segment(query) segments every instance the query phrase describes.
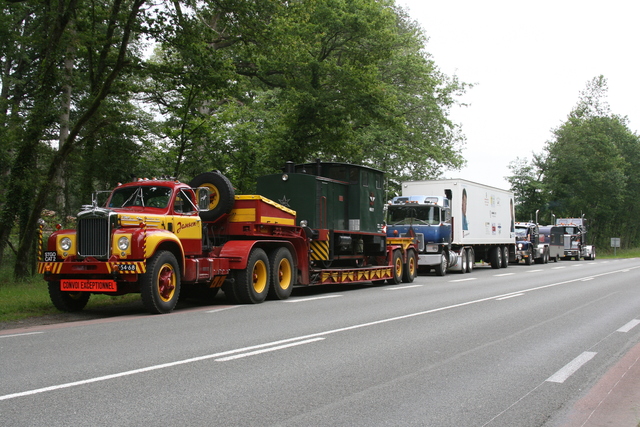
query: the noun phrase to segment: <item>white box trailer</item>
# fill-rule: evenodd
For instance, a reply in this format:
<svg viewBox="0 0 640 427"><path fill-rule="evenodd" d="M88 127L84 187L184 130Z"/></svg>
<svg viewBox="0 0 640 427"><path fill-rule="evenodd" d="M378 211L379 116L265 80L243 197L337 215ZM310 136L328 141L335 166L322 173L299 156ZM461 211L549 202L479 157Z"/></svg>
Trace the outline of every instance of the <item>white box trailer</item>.
<svg viewBox="0 0 640 427"><path fill-rule="evenodd" d="M450 226L449 242L424 242L425 252L419 261L422 265L435 267L438 274L438 265L442 265L442 258L447 257L447 269L465 272L473 268L474 262L481 260L490 264L494 268L507 267L509 262L515 261L516 252L514 202L514 196L512 192L462 179L442 179L444 180L410 181L402 183L402 196L443 196L450 200L450 214L447 223L440 226ZM433 252L437 243L445 248L439 248L437 257Z"/></svg>

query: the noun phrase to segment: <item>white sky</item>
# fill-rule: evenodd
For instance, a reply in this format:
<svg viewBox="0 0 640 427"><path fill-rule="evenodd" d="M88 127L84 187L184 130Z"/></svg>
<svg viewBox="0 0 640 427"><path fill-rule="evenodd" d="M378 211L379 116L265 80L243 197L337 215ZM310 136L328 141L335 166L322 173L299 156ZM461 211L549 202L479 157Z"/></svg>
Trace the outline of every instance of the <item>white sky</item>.
<svg viewBox="0 0 640 427"><path fill-rule="evenodd" d="M552 138L551 130L564 122L578 100L580 93L595 76L603 75L608 81L608 101L612 113L628 117L630 130L637 133L640 123L640 0L581 1L567 0L525 2L498 0L395 0L398 5L408 10L410 17L420 23L429 39L426 48L441 71L450 76L456 74L461 81L476 84L462 99L470 107L453 109L451 118L461 125L468 142L463 153L468 165L460 171L449 171L444 176L448 178L462 178L506 189L510 187L504 177L512 174L507 165L518 157L532 159L532 152L541 153L546 141Z"/></svg>

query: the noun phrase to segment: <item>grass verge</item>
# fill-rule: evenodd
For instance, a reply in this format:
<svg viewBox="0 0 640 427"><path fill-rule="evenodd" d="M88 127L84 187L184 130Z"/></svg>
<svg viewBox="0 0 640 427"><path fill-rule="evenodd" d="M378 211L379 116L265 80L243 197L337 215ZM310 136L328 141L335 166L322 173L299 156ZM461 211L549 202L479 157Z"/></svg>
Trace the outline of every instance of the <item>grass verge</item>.
<svg viewBox="0 0 640 427"><path fill-rule="evenodd" d="M12 271L3 267L0 271L0 323L21 320L27 318L61 313L53 305L49 297L47 281L46 283L39 274L17 284L12 277ZM92 295L86 308L121 304L140 300L140 294L129 294L120 296Z"/></svg>

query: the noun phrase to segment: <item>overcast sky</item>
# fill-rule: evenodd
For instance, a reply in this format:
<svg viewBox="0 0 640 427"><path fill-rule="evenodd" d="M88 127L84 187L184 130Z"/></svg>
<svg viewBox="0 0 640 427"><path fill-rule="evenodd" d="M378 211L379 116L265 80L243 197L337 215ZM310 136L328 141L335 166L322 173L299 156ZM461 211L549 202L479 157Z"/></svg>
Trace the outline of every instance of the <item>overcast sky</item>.
<svg viewBox="0 0 640 427"><path fill-rule="evenodd" d="M640 123L640 0L583 1L565 0L526 2L495 0L396 0L398 5L408 10L411 17L420 23L429 39L426 48L441 71L448 75L457 75L461 81L476 84L462 99L469 107L453 109L452 119L461 125L468 141L462 153L468 163L464 169L445 173L446 178L462 178L506 189L510 187L504 177L510 175L509 163L519 157L532 158L531 152L541 153L546 142L552 138L551 130L564 122L578 100L580 93L593 78L602 75L607 79L609 90L607 99L612 113L628 117L630 130L637 133Z"/></svg>

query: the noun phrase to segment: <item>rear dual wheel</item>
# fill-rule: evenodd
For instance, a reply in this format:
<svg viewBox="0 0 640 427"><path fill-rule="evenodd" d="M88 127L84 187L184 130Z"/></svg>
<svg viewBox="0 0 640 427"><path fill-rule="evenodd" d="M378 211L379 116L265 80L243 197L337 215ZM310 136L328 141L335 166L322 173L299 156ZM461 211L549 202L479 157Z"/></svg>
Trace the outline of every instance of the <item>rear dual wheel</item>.
<svg viewBox="0 0 640 427"><path fill-rule="evenodd" d="M401 283L403 276L404 264L402 259L402 255L400 250L394 250L392 255L393 257L392 274L391 278L387 279L388 283L392 284L396 284Z"/></svg>
<svg viewBox="0 0 640 427"><path fill-rule="evenodd" d="M402 280L405 283L412 283L417 275L417 270L418 266L415 251L409 250L407 253L407 260L404 266Z"/></svg>
<svg viewBox="0 0 640 427"><path fill-rule="evenodd" d="M508 246L505 246L500 249L502 253L502 263L501 267L503 268L507 268L509 264L509 250Z"/></svg>
<svg viewBox="0 0 640 427"><path fill-rule="evenodd" d="M270 271L269 264L269 259L263 249L259 248L254 248L251 252L248 259L246 268L242 270L237 270L236 275L235 282L232 287L235 300L240 303L245 304L255 304L263 302L267 297L269 290Z"/></svg>
<svg viewBox="0 0 640 427"><path fill-rule="evenodd" d="M237 271L234 283L226 285L223 289L231 302L245 304L258 304L268 299L283 300L289 298L295 283L296 271L292 255L289 249L285 247L279 247L268 254L261 248L254 248L251 252L248 259L246 269Z"/></svg>
<svg viewBox="0 0 640 427"><path fill-rule="evenodd" d="M288 298L291 294L293 288L295 273L293 259L289 249L282 247L272 252L269 257L269 261L271 273L271 285L268 291L268 298L270 299L283 300Z"/></svg>
<svg viewBox="0 0 640 427"><path fill-rule="evenodd" d="M491 264L491 268L496 269L501 268L502 260L502 255L501 248L499 247L491 247L489 251L490 262Z"/></svg>

